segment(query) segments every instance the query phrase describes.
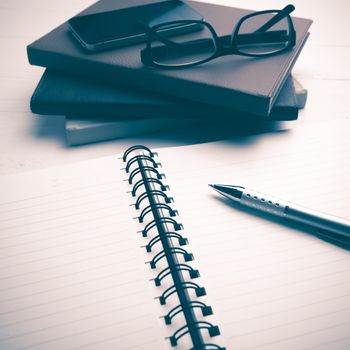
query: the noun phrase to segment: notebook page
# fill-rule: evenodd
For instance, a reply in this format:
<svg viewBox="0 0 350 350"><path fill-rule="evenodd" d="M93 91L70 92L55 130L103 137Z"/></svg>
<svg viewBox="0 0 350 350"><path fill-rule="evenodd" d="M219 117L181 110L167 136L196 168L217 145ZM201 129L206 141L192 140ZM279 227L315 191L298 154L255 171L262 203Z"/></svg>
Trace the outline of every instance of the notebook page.
<svg viewBox="0 0 350 350"><path fill-rule="evenodd" d="M99 159L47 170L1 178L0 221L1 232L0 275L0 348L8 350L21 349L71 350L76 349L157 349L164 348L165 341L162 336L152 302L155 295L151 291L144 260L130 214L129 199L125 192L129 189L123 179L124 175L120 169L120 164L116 157Z"/></svg>
<svg viewBox="0 0 350 350"><path fill-rule="evenodd" d="M201 282L206 288L209 302L217 318L228 349L290 350L303 349L329 349L344 350L350 348L350 256L349 252L319 239L312 234L312 230L305 230L233 204L208 187L208 183L234 184L252 188L315 209L339 216L350 217L350 122L303 125L293 130L246 139L159 150L159 156L184 227L184 234L189 238L190 250L195 256L195 262L201 273Z"/></svg>

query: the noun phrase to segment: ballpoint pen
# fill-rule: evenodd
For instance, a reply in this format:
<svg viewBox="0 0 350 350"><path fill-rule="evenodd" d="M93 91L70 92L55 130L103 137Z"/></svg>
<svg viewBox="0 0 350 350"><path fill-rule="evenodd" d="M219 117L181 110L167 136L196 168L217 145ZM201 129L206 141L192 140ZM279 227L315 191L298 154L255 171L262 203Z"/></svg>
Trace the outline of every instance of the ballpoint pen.
<svg viewBox="0 0 350 350"><path fill-rule="evenodd" d="M315 234L334 243L340 243L344 245L350 245L350 220L334 216L301 206L296 204L281 200L275 197L266 195L262 193L239 186L211 184L208 186L210 186L222 195L242 205L288 220L308 225L319 230L315 232Z"/></svg>

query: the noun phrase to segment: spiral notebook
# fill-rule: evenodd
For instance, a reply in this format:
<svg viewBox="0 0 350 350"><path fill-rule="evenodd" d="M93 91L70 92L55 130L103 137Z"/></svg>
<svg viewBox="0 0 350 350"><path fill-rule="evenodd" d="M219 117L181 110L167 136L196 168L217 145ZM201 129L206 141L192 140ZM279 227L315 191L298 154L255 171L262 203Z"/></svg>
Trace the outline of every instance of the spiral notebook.
<svg viewBox="0 0 350 350"><path fill-rule="evenodd" d="M344 350L350 348L350 255L348 251L317 238L312 233L235 207L215 194L208 186L209 182L235 183L264 191L319 210L346 217L350 211L350 190L349 121L335 123L309 124L289 131L199 145L150 150L142 146L132 147L121 156L108 157L17 175L2 177L0 184L1 261L0 268L0 348L8 350L21 349L49 350L100 349L254 349L264 350L329 349Z"/></svg>

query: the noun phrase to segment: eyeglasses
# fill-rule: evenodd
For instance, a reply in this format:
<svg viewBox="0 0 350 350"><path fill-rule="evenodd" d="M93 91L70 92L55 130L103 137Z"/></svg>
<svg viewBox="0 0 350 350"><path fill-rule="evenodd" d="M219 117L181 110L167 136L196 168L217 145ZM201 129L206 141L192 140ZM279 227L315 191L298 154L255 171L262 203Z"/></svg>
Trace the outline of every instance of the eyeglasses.
<svg viewBox="0 0 350 350"><path fill-rule="evenodd" d="M195 20L175 21L159 24L147 29L148 38L146 47L141 52L141 60L143 64L157 68L176 68L187 67L202 64L221 56L230 55L240 55L252 57L265 57L275 55L289 50L295 45L296 35L293 24L289 14L295 9L293 5L288 5L281 10L269 10L252 13L241 18L233 30L231 35L218 36L214 29L208 22ZM187 25L196 25L198 30L194 33L184 35L172 36L166 35L167 29L179 26L185 26Z"/></svg>

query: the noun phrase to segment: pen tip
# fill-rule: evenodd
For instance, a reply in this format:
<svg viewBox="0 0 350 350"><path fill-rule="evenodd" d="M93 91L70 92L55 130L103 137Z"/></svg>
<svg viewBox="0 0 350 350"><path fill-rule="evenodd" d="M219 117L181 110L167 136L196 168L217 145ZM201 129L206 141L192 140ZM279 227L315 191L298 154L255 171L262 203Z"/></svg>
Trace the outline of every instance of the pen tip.
<svg viewBox="0 0 350 350"><path fill-rule="evenodd" d="M214 185L212 184L208 184L208 186L209 186L213 188L214 188Z"/></svg>

